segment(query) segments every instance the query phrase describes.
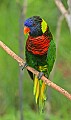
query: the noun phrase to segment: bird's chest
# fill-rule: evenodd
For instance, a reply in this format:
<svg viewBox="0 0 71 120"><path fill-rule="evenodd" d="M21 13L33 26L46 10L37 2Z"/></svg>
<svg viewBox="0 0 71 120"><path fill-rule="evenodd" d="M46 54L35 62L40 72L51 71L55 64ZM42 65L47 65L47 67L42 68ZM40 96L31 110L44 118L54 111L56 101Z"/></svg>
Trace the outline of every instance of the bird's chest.
<svg viewBox="0 0 71 120"><path fill-rule="evenodd" d="M50 43L50 39L49 41L48 37L44 36L34 37L36 38L29 36L26 43L26 49L30 52L35 55L43 55L47 53Z"/></svg>

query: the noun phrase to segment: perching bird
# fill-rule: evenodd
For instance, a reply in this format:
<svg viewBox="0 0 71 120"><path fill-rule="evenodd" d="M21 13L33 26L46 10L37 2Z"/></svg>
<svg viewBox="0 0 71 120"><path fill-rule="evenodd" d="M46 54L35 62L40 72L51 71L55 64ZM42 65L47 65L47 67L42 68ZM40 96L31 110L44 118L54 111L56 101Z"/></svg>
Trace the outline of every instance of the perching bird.
<svg viewBox="0 0 71 120"><path fill-rule="evenodd" d="M44 74L48 79L49 77L49 75L53 67L54 62L56 57L56 47L51 33L48 25L43 19L38 16L34 16L29 18L24 22L24 34L28 34L28 38L26 44L26 52L25 50L26 57L26 61L27 65L28 65L37 70L40 72L38 77L29 71L28 71L30 75L34 82L34 87L33 92L35 96L36 103L38 104L39 108L39 109L43 110L44 104L46 99L45 90L46 92L46 87L45 83L41 80L41 78L44 72Z"/></svg>

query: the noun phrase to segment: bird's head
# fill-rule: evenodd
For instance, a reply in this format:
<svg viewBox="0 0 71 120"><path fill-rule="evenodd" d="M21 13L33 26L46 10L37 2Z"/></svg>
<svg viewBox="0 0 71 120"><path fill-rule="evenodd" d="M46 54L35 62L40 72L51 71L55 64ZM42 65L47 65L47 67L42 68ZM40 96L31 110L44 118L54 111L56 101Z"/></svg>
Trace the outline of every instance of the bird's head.
<svg viewBox="0 0 71 120"><path fill-rule="evenodd" d="M42 19L38 16L34 16L29 18L24 22L24 34L30 33L29 34L34 37L40 36L46 32L47 28L47 23Z"/></svg>

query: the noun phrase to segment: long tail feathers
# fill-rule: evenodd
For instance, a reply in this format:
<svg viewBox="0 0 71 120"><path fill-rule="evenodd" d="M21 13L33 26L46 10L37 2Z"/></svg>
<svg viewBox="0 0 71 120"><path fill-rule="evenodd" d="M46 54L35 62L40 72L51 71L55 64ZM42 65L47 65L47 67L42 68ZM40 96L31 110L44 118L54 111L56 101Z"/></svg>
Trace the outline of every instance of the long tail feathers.
<svg viewBox="0 0 71 120"><path fill-rule="evenodd" d="M40 92L39 89L40 89L39 86L40 88L39 84L39 80L37 83L36 95L35 98L36 96L36 104L37 104Z"/></svg>
<svg viewBox="0 0 71 120"><path fill-rule="evenodd" d="M42 80L38 80L38 79L35 75L34 80L34 91L33 91L35 96L36 104L38 104L39 109L42 109L43 110L45 99L46 101L45 90L46 86L44 82Z"/></svg>
<svg viewBox="0 0 71 120"><path fill-rule="evenodd" d="M37 86L37 84L38 80L36 76L34 76L34 96L36 94Z"/></svg>
<svg viewBox="0 0 71 120"><path fill-rule="evenodd" d="M43 81L41 88L40 95L40 99L43 100L41 101L46 100L44 93L45 88L46 86L44 82Z"/></svg>

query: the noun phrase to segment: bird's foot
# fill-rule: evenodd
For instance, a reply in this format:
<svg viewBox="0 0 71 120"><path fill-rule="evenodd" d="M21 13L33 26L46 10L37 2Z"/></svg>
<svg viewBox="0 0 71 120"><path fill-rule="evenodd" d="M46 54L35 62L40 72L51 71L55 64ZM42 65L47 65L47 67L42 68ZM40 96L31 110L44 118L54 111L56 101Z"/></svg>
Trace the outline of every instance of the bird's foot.
<svg viewBox="0 0 71 120"><path fill-rule="evenodd" d="M22 68L22 70L28 66L29 65L25 62Z"/></svg>
<svg viewBox="0 0 71 120"><path fill-rule="evenodd" d="M43 72L39 72L38 77L39 81L41 78L44 74Z"/></svg>

